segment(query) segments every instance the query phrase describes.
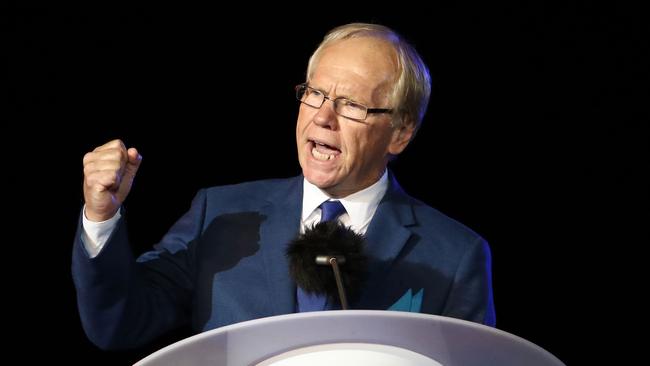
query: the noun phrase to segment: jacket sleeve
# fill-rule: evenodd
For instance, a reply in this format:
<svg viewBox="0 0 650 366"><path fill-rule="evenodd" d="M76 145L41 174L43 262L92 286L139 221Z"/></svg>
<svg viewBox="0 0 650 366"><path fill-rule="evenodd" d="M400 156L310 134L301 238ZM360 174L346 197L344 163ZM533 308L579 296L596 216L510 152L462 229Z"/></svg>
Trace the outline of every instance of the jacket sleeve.
<svg viewBox="0 0 650 366"><path fill-rule="evenodd" d="M139 347L172 329L188 322L193 286L193 244L200 235L205 218L206 199L204 191L200 191L193 200L190 210L176 222L155 249L135 259L130 246L123 216L101 252L94 258L89 257L81 240L82 226L80 219L73 248L72 263L72 276L76 288L78 308L83 328L90 340L101 349L123 349Z"/></svg>
<svg viewBox="0 0 650 366"><path fill-rule="evenodd" d="M446 302L442 315L469 320L491 326L495 326L496 320L492 291L491 268L491 258L490 249L486 241L479 238L464 254L455 273L452 287Z"/></svg>

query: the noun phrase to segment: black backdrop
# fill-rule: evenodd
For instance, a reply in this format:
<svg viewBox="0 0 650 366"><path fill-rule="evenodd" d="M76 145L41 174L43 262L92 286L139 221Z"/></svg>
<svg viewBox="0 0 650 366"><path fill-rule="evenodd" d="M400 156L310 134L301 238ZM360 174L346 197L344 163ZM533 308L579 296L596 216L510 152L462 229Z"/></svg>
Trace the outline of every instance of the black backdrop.
<svg viewBox="0 0 650 366"><path fill-rule="evenodd" d="M538 344L569 364L579 364L595 354L605 355L615 331L625 326L619 317L633 314L637 247L648 239L643 207L647 204L648 119L640 104L647 104L647 58L647 40L642 40L640 14L634 7L598 8L586 5L541 6L511 5L473 7L449 4L378 10L379 4L355 11L343 3L323 3L313 9L250 5L248 10L202 9L186 5L164 8L154 2L121 9L90 8L60 9L37 7L5 10L2 16L9 45L6 92L5 147L12 163L7 180L17 185L6 197L17 201L15 222L22 224L16 245L12 245L8 296L16 299L8 314L19 322L11 337L40 351L23 353L26 359L47 355L56 361L114 365L129 364L183 335L182 330L148 348L125 352L102 352L88 342L79 324L70 274L70 249L82 201L82 154L115 137L139 149L145 158L127 205L130 233L140 253L156 242L187 207L197 188L263 178L292 176L299 173L294 144L294 126L297 110L292 87L303 80L307 59L327 29L352 21L379 22L397 29L417 47L432 71L434 85L430 108L419 135L392 168L406 191L473 228L490 242L493 253L494 285L498 327Z"/></svg>

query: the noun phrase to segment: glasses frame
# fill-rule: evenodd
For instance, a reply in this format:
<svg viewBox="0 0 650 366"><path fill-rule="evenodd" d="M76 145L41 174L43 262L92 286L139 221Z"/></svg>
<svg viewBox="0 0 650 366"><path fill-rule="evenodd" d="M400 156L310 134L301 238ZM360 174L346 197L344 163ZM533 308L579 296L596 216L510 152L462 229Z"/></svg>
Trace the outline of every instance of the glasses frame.
<svg viewBox="0 0 650 366"><path fill-rule="evenodd" d="M351 100L347 98L342 97L332 98L328 96L322 91L318 89L311 87L306 83L301 83L303 84L298 84L295 88L296 93L296 97L298 101L310 107L320 109L326 100L330 100L334 105L334 111L339 115L345 118L358 122L364 122L368 118L368 114L391 114L394 110L390 108L370 108L363 104ZM366 112L364 118L352 118L339 113L337 110L337 106L339 101L348 101L355 104L365 108ZM323 98L320 106L316 106L311 104L308 104L302 100L302 98L308 90L312 90L322 94Z"/></svg>

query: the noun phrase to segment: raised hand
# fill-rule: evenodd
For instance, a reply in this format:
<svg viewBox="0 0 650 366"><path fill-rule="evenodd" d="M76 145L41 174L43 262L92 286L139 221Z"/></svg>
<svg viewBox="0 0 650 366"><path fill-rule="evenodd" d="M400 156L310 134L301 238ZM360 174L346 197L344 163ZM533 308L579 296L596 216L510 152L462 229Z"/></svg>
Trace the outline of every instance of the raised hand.
<svg viewBox="0 0 650 366"><path fill-rule="evenodd" d="M87 218L92 221L104 221L113 217L130 192L136 173L142 161L142 157L135 148L127 148L121 140L117 139L96 148L91 152L87 153L83 158L84 174L83 190L86 207L85 213Z"/></svg>

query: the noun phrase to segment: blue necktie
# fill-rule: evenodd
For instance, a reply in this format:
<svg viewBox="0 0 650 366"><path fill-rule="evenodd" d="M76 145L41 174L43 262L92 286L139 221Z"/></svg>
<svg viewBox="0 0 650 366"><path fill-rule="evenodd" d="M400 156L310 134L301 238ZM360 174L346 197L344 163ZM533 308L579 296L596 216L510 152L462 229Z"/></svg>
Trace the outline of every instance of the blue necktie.
<svg viewBox="0 0 650 366"><path fill-rule="evenodd" d="M320 206L322 211L321 218L320 222L330 221L334 220L339 216L345 212L345 208L340 201L324 201Z"/></svg>
<svg viewBox="0 0 650 366"><path fill-rule="evenodd" d="M327 307L327 296L304 292L302 288L298 287L297 290L297 294L298 312L317 311L325 310ZM345 212L345 209L339 201L325 201L320 205L321 211L322 209L320 222L336 220L336 218Z"/></svg>

